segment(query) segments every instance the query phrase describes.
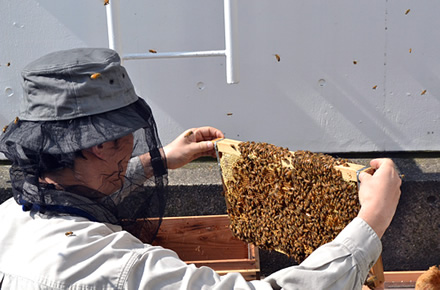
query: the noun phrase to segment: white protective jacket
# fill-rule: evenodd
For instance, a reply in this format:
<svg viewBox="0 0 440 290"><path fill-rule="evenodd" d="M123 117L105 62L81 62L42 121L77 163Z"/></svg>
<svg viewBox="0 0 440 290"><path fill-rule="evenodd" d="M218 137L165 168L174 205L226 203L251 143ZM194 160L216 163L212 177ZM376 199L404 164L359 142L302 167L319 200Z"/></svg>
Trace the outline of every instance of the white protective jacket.
<svg viewBox="0 0 440 290"><path fill-rule="evenodd" d="M197 268L193 265L187 265L172 251L161 247L144 244L118 226L90 221L84 218L71 216L55 217L48 217L32 212L24 212L12 197L0 206L0 289L22 290L43 289L213 289L361 289L368 272L381 253L381 243L378 237L368 224L359 218L354 219L338 236L334 241L319 248L300 265L287 268L274 273L263 280L246 282L240 274L234 273L220 276L210 268L205 267Z"/></svg>

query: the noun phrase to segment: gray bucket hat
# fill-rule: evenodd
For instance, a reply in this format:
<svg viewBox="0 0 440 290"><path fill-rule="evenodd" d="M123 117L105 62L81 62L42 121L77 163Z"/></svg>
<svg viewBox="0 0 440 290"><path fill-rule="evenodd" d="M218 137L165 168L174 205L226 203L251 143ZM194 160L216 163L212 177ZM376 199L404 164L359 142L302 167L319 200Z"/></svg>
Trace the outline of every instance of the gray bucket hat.
<svg viewBox="0 0 440 290"><path fill-rule="evenodd" d="M4 143L9 141L19 144L23 147L39 152L58 154L78 151L111 140L119 138L146 126L151 122L152 115L151 110L144 100L137 96L132 83L125 69L121 64L119 55L114 50L103 48L78 48L50 53L32 62L23 69L22 74L23 98L20 113L17 119L6 127L5 132L0 140L0 151L5 151ZM63 122L68 120L76 120L73 122Z"/></svg>
<svg viewBox="0 0 440 290"><path fill-rule="evenodd" d="M79 48L65 51L58 51L40 58L26 66L22 71L24 95L21 111L19 118L23 120L36 121L43 121L66 120L106 112L126 106L138 100L132 84L124 67L120 66L120 58L115 51L107 49Z"/></svg>

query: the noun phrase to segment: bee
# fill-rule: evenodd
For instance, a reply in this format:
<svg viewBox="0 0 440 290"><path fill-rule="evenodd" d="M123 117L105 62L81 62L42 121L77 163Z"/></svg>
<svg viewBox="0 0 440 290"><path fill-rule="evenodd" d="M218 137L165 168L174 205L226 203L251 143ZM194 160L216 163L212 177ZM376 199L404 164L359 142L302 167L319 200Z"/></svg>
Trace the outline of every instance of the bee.
<svg viewBox="0 0 440 290"><path fill-rule="evenodd" d="M421 94L422 95L426 94L427 90L426 89L422 91Z"/></svg>
<svg viewBox="0 0 440 290"><path fill-rule="evenodd" d="M71 231L69 231L64 234L67 236L73 236L73 232Z"/></svg>
<svg viewBox="0 0 440 290"><path fill-rule="evenodd" d="M234 147L236 146L232 144L230 145L231 147L232 148L236 151L238 151L236 147Z"/></svg>
<svg viewBox="0 0 440 290"><path fill-rule="evenodd" d="M409 9L407 9L405 13L406 16L411 10Z"/></svg>
<svg viewBox="0 0 440 290"><path fill-rule="evenodd" d="M232 116L234 114L232 113L227 113L227 116Z"/></svg>
<svg viewBox="0 0 440 290"><path fill-rule="evenodd" d="M280 62L280 55L278 54L273 55L275 56L277 61Z"/></svg>
<svg viewBox="0 0 440 290"><path fill-rule="evenodd" d="M375 85L371 88L375 90L376 88L377 90L377 85Z"/></svg>
<svg viewBox="0 0 440 290"><path fill-rule="evenodd" d="M96 73L92 74L90 78L92 79L96 79L100 77L102 75L99 73Z"/></svg>
<svg viewBox="0 0 440 290"><path fill-rule="evenodd" d="M412 53L412 48L409 48L409 53Z"/></svg>
<svg viewBox="0 0 440 290"><path fill-rule="evenodd" d="M103 3L104 1L104 6L108 5L110 2L110 0L104 0Z"/></svg>
<svg viewBox="0 0 440 290"><path fill-rule="evenodd" d="M374 289L375 288L376 280L377 282L377 277L373 275L372 275L368 277L364 284L370 288L370 289Z"/></svg>
<svg viewBox="0 0 440 290"><path fill-rule="evenodd" d="M8 127L8 125L6 125L3 129L3 133L5 133Z"/></svg>
<svg viewBox="0 0 440 290"><path fill-rule="evenodd" d="M14 124L17 124L19 120L19 117L16 117L14 120Z"/></svg>
<svg viewBox="0 0 440 290"><path fill-rule="evenodd" d="M185 133L184 137L187 138L193 134L193 131L189 130L191 131L189 131L186 133Z"/></svg>
<svg viewBox="0 0 440 290"><path fill-rule="evenodd" d="M153 49L149 49L149 52L152 53L157 53L157 51Z"/></svg>
<svg viewBox="0 0 440 290"><path fill-rule="evenodd" d="M9 61L7 64L8 68L11 64Z"/></svg>
<svg viewBox="0 0 440 290"><path fill-rule="evenodd" d="M357 60L353 60L353 64L356 65L358 63Z"/></svg>

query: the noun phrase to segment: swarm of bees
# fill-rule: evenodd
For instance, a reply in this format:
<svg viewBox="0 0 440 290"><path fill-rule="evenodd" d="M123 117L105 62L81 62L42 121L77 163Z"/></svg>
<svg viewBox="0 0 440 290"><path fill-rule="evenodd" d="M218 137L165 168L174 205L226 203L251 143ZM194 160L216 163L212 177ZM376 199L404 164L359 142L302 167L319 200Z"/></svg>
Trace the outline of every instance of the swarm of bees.
<svg viewBox="0 0 440 290"><path fill-rule="evenodd" d="M275 250L283 253L300 263L318 247L333 240L336 236L357 214L360 208L356 183L344 181L340 172L332 167L336 165L345 165L347 160L333 158L328 155L306 151L297 151L293 154L288 149L265 143L242 142L233 149L241 151L240 157L223 155L220 161L225 189L225 196L228 206L228 213L231 223L231 229L234 235L238 238L266 250Z"/></svg>

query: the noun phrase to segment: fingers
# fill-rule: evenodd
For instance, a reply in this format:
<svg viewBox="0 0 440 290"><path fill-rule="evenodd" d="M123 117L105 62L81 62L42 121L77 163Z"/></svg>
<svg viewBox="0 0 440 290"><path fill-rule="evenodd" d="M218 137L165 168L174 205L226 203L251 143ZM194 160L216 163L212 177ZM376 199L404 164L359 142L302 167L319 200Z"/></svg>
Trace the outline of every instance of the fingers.
<svg viewBox="0 0 440 290"><path fill-rule="evenodd" d="M359 180L362 184L363 181L365 181L369 180L372 176L372 175L364 171L362 171L359 175Z"/></svg>
<svg viewBox="0 0 440 290"><path fill-rule="evenodd" d="M380 158L378 159L374 159L370 161L370 166L376 169L378 169L381 165L385 163L389 163L392 162L391 159L384 158Z"/></svg>
<svg viewBox="0 0 440 290"><path fill-rule="evenodd" d="M358 216L362 218L375 230L379 237L381 237L389 225L395 213L400 196L400 189L401 181L396 169L394 163L391 159L375 159L370 162L371 167L376 169L372 175L366 172L362 172L359 176L360 183L359 198L361 205L361 209Z"/></svg>
<svg viewBox="0 0 440 290"><path fill-rule="evenodd" d="M202 127L194 129L193 129L196 142L213 140L219 138L224 138L224 134L219 130L213 127L207 126L206 127Z"/></svg>
<svg viewBox="0 0 440 290"><path fill-rule="evenodd" d="M213 127L206 126L204 127L194 128L186 130L183 134L184 138L183 137L184 142L181 146L186 146L187 150L188 150L186 154L190 160L196 159L203 156L209 156L216 157L214 145L211 141L212 140L220 138L224 138L224 134L219 130Z"/></svg>
<svg viewBox="0 0 440 290"><path fill-rule="evenodd" d="M369 172L364 171L359 174L359 180L360 182L368 180L373 176L378 176L382 177L382 176L390 178L397 178L401 179L397 172L394 162L390 159L386 158L382 158L380 159L374 159L370 161L370 166L375 169L374 173L372 174L367 173Z"/></svg>

